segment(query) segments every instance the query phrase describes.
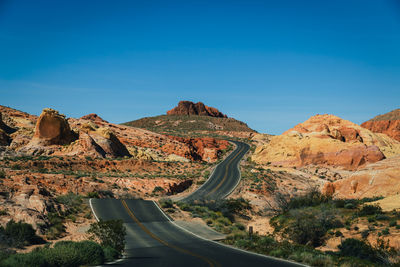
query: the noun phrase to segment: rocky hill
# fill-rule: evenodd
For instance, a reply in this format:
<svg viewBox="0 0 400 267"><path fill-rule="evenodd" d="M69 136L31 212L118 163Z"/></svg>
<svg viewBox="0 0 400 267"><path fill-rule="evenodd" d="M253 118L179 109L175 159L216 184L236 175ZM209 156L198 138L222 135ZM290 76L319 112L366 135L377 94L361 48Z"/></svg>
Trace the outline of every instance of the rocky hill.
<svg viewBox="0 0 400 267"><path fill-rule="evenodd" d="M222 137L220 136L230 137L247 138L252 136L256 132L248 127L246 123L228 117L216 109L205 105L201 102L195 103L188 101L180 101L178 106L167 112L167 115L163 115L152 117L147 117L124 123L123 125L146 129L155 132L163 134L183 136L211 136Z"/></svg>
<svg viewBox="0 0 400 267"><path fill-rule="evenodd" d="M266 139L263 144L259 144L252 158L257 164L267 164L297 167L309 165L317 165L339 167L351 170L356 169L369 163L373 163L383 159L392 157L400 153L400 142L397 141L383 134L374 133L351 122L332 115L316 115L304 122L297 125L293 128L278 136L273 136Z"/></svg>
<svg viewBox="0 0 400 267"><path fill-rule="evenodd" d="M373 132L379 133L383 133L399 141L400 141L400 109L397 109L382 115L379 115L370 120L365 122L361 124L361 126Z"/></svg>
<svg viewBox="0 0 400 267"><path fill-rule="evenodd" d="M178 106L168 111L167 110L167 115L194 115L205 116L218 117L227 118L227 115L226 115L222 113L217 109L212 107L209 107L205 105L201 102L194 103L190 101L179 101Z"/></svg>

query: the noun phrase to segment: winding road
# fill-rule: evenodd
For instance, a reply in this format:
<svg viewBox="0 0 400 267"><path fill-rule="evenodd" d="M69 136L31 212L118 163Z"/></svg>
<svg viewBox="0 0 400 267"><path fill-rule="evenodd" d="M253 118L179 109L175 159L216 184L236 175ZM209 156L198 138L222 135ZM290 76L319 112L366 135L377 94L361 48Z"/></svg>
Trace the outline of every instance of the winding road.
<svg viewBox="0 0 400 267"><path fill-rule="evenodd" d="M105 220L114 219L122 219L127 230L125 254L124 258L112 264L119 266L171 266L175 267L184 266L194 267L199 266L217 267L228 266L242 266L246 267L261 266L303 266L294 263L248 252L205 239L185 230L173 222L158 206L154 201L129 199L125 200L109 199L90 199L90 205L96 218ZM207 182L183 201L190 201L196 199L222 199L231 193L237 185L240 179L238 164L249 148L247 144L235 141L236 149L222 162L217 166Z"/></svg>

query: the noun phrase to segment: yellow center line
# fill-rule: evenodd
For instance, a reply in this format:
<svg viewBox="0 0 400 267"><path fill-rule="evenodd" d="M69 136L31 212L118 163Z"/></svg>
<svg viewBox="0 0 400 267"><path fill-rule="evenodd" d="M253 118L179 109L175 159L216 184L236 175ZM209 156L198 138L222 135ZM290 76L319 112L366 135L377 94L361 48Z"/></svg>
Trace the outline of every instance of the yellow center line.
<svg viewBox="0 0 400 267"><path fill-rule="evenodd" d="M221 187L225 180L226 180L228 172L228 167L236 157L240 155L240 154L244 149L243 147L227 164L225 168L225 174L223 178L217 186L212 190L208 193L205 195L207 196L213 193Z"/></svg>
<svg viewBox="0 0 400 267"><path fill-rule="evenodd" d="M162 239L153 233L142 224L137 218L134 214L134 212L130 209L125 201L126 200L121 200L122 203L129 215L138 225L145 233L162 244L178 251L189 255L200 259L206 262L211 267L219 266L221 265L217 263L212 260L200 255L194 253L185 249L176 246L168 243L168 242Z"/></svg>

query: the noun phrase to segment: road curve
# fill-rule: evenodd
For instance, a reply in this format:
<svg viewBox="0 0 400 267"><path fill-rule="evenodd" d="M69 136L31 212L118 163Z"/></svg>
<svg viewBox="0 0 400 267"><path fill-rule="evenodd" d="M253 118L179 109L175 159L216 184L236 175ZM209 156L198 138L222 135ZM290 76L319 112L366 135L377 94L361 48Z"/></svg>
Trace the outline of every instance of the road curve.
<svg viewBox="0 0 400 267"><path fill-rule="evenodd" d="M125 255L123 259L113 264L119 266L169 266L178 267L183 266L198 267L218 267L227 266L231 267L236 266L240 267L277 266L285 267L301 265L240 250L217 243L217 242L205 240L190 233L176 225L165 215L153 201L137 200L97 199L91 199L90 204L94 213L96 218L100 218L104 220L115 219L122 219L127 230Z"/></svg>
<svg viewBox="0 0 400 267"><path fill-rule="evenodd" d="M194 267L201 266L209 267L236 266L240 267L277 266L287 267L292 266L303 266L298 264L265 256L244 251L202 238L191 233L177 225L162 211L154 201L140 200L90 199L90 205L96 218L105 220L116 219L122 219L127 230L125 254L123 259L113 265L124 266L171 266L175 267L186 266ZM195 192L183 199L183 201L189 201L197 199L222 199L231 193L240 181L239 162L249 149L248 145L241 142L231 141L236 144L236 149L223 161L216 167L207 181Z"/></svg>
<svg viewBox="0 0 400 267"><path fill-rule="evenodd" d="M236 145L236 149L217 166L207 181L200 187L194 192L185 198L181 199L181 201L190 201L202 199L213 199L215 200L224 198L230 194L236 187L240 180L240 175L239 164L241 160L250 148L248 144L242 142L234 141L230 141Z"/></svg>

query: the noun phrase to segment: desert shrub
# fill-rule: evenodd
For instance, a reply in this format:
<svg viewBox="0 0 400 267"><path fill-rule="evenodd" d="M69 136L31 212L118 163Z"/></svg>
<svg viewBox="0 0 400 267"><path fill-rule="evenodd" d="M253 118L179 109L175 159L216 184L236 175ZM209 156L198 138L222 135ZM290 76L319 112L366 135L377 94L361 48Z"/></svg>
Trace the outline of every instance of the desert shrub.
<svg viewBox="0 0 400 267"><path fill-rule="evenodd" d="M104 262L104 253L102 247L98 244L92 241L83 241L79 242L67 241L61 241L56 243L52 249L45 249L41 252L45 254L45 257L51 266L69 266L92 265L96 265L100 264Z"/></svg>
<svg viewBox="0 0 400 267"><path fill-rule="evenodd" d="M102 198L114 198L114 193L110 190L99 190L98 193L99 197L97 197L98 199L101 195Z"/></svg>
<svg viewBox="0 0 400 267"><path fill-rule="evenodd" d="M213 201L205 201L201 203L197 204L199 205L207 208L212 211L216 212L220 212L223 216L227 218L232 222L234 222L234 215L236 214L240 215L243 211L251 209L251 207L248 201L242 198L237 198L239 199L226 199L217 201L211 200Z"/></svg>
<svg viewBox="0 0 400 267"><path fill-rule="evenodd" d="M331 197L326 196L322 194L321 193L318 189L319 188L311 188L305 195L292 198L289 202L288 205L288 209L296 209L304 207L311 207L319 205L325 203L329 202L331 199Z"/></svg>
<svg viewBox="0 0 400 267"><path fill-rule="evenodd" d="M160 202L159 203L161 207L166 209L171 208L173 208L173 201L169 199L162 199L158 201Z"/></svg>
<svg viewBox="0 0 400 267"><path fill-rule="evenodd" d="M353 203L348 203L346 204L345 204L344 208L347 209L355 209L355 207Z"/></svg>
<svg viewBox="0 0 400 267"><path fill-rule="evenodd" d="M18 164L13 164L11 167L12 170L20 170L23 168Z"/></svg>
<svg viewBox="0 0 400 267"><path fill-rule="evenodd" d="M42 248L38 248L29 253L11 255L1 262L1 266L9 267L20 266L36 266L40 267L57 266L69 266L98 265L104 263L104 253L102 247L97 243L90 241L72 242L74 241L62 241L55 244L53 248L46 247Z"/></svg>
<svg viewBox="0 0 400 267"><path fill-rule="evenodd" d="M386 229L383 229L381 233L383 234L381 235L389 235L390 233L389 228L384 228Z"/></svg>
<svg viewBox="0 0 400 267"><path fill-rule="evenodd" d="M102 247L110 247L114 249L118 252L118 256L121 256L125 246L125 240L126 230L123 224L123 220L110 220L106 221L100 220L99 222L93 223L90 226L88 233L91 234L91 239L98 239Z"/></svg>
<svg viewBox="0 0 400 267"><path fill-rule="evenodd" d="M362 259L368 260L372 262L377 262L377 263L381 262L381 260L376 250L367 243L363 241L356 239L352 238L348 238L348 239L343 240L339 246L338 247L340 251L340 255L345 256L352 257L356 257Z"/></svg>
<svg viewBox="0 0 400 267"><path fill-rule="evenodd" d="M160 187L161 186L157 186L153 189L152 193L165 192L164 188Z"/></svg>
<svg viewBox="0 0 400 267"><path fill-rule="evenodd" d="M88 192L87 195L88 198L99 198L100 197L98 192Z"/></svg>
<svg viewBox="0 0 400 267"><path fill-rule="evenodd" d="M8 213L7 210L3 209L1 210L0 211L0 216L4 216L9 214Z"/></svg>
<svg viewBox="0 0 400 267"><path fill-rule="evenodd" d="M382 208L380 206L372 205L364 205L360 211L359 210L359 215L362 216L374 215L378 214L382 214Z"/></svg>
<svg viewBox="0 0 400 267"><path fill-rule="evenodd" d="M103 247L104 257L105 262L110 262L119 257L119 254L117 250L109 246L105 246L107 247Z"/></svg>
<svg viewBox="0 0 400 267"><path fill-rule="evenodd" d="M343 236L343 233L341 231L337 230L335 233L336 238L337 237L339 237Z"/></svg>
<svg viewBox="0 0 400 267"><path fill-rule="evenodd" d="M46 237L51 240L57 239L58 237L63 236L61 235L65 233L64 219L61 215L56 212L49 212L47 216L49 221L49 226L47 230L46 231Z"/></svg>
<svg viewBox="0 0 400 267"><path fill-rule="evenodd" d="M2 169L0 169L0 178L5 178L6 176L6 174L4 170Z"/></svg>
<svg viewBox="0 0 400 267"><path fill-rule="evenodd" d="M384 214L379 214L375 216L376 220L384 221L386 220L390 220L390 217Z"/></svg>
<svg viewBox="0 0 400 267"><path fill-rule="evenodd" d="M365 230L361 232L361 235L363 239L365 239L369 236L370 232L369 230Z"/></svg>
<svg viewBox="0 0 400 267"><path fill-rule="evenodd" d="M324 241L325 234L331 229L342 227L343 223L335 217L337 217L335 212L330 205L322 205L318 208L312 207L290 210L285 216L281 216L287 219L280 221L283 232L291 240L299 244L307 244L315 247L321 245ZM279 227L274 226L277 231Z"/></svg>
<svg viewBox="0 0 400 267"><path fill-rule="evenodd" d="M2 261L1 260L0 265L6 267L27 266L44 267L48 267L49 265L45 258L44 258L42 254L35 250L35 251L29 253L23 254L15 254L11 255Z"/></svg>
<svg viewBox="0 0 400 267"><path fill-rule="evenodd" d="M15 247L22 247L26 245L35 244L42 242L42 239L36 235L35 231L32 226L32 225L22 222L16 222L12 220L7 223L5 228L0 230L8 241L10 246Z"/></svg>
<svg viewBox="0 0 400 267"><path fill-rule="evenodd" d="M389 226L392 227L393 227L397 226L397 221L396 220L392 220L389 222Z"/></svg>

